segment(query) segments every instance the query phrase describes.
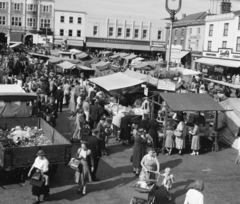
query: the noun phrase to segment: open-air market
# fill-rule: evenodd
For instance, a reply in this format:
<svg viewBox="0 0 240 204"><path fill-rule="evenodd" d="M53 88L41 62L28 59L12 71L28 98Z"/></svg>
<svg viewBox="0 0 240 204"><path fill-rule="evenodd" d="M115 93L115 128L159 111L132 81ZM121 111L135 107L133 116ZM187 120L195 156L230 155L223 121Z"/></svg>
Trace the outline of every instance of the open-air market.
<svg viewBox="0 0 240 204"><path fill-rule="evenodd" d="M59 0L0 0L0 203L7 204L17 203L22 204L38 203L55 204L81 203L94 204L128 203L133 204L238 204L240 183L240 6L240 2L232 0L153 0L149 1L129 0L73 0L69 1Z"/></svg>

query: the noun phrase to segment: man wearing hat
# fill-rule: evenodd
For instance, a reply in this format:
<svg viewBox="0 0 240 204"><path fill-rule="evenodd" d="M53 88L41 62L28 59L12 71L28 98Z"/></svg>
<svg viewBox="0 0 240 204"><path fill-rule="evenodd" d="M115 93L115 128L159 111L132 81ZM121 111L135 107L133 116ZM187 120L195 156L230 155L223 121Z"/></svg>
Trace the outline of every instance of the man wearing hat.
<svg viewBox="0 0 240 204"><path fill-rule="evenodd" d="M100 143L99 132L100 134L99 130L96 129L92 131L92 135L87 138L88 146L91 151L92 156L94 161L94 169L91 173L93 181L97 181L100 180L96 178L96 174L98 166L99 161L101 156L102 156L101 151L101 145Z"/></svg>
<svg viewBox="0 0 240 204"><path fill-rule="evenodd" d="M95 129L97 125L101 115L102 115L102 109L97 100L94 103L94 105L90 105L90 112L89 110L90 118L90 126L93 130L94 127Z"/></svg>
<svg viewBox="0 0 240 204"><path fill-rule="evenodd" d="M54 97L57 102L56 104L57 112L59 112L59 108L60 108L60 112L62 112L62 108L63 104L64 93L62 89L62 88L61 84L59 87L58 85L57 91L56 89L55 95Z"/></svg>

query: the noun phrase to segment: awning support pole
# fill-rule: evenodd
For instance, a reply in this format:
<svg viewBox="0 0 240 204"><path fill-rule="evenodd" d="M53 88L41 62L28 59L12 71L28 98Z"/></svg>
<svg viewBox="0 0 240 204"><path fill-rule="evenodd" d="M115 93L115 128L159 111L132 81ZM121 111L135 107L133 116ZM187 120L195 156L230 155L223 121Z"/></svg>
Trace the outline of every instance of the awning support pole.
<svg viewBox="0 0 240 204"><path fill-rule="evenodd" d="M165 109L165 113L164 126L164 132L162 133L164 133L163 137L162 150L162 154L165 155L165 147L166 133L168 120L168 116L167 103L164 105L166 105Z"/></svg>
<svg viewBox="0 0 240 204"><path fill-rule="evenodd" d="M215 152L217 152L219 148L218 147L218 111L214 112L216 113L215 119L216 117L215 126L216 130L214 131L216 131L215 142Z"/></svg>

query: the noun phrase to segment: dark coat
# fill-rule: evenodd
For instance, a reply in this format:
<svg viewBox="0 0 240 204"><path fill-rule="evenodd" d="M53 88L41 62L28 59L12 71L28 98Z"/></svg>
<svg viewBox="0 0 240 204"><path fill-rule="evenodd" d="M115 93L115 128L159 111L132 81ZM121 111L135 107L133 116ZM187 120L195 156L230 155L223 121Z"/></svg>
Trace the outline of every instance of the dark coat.
<svg viewBox="0 0 240 204"><path fill-rule="evenodd" d="M90 119L93 121L98 121L100 118L100 113L101 115L100 111L101 112L99 105L95 104L96 105L90 105Z"/></svg>
<svg viewBox="0 0 240 204"><path fill-rule="evenodd" d="M97 137L92 135L91 137L90 135L87 139L88 145L88 147L91 151L92 156L95 157L100 157L102 156L101 153L100 141Z"/></svg>
<svg viewBox="0 0 240 204"><path fill-rule="evenodd" d="M144 119L142 120L141 120L138 126L139 129L142 129L147 130L148 123L149 121Z"/></svg>
<svg viewBox="0 0 240 204"><path fill-rule="evenodd" d="M146 152L145 149L146 149L146 145L147 141L142 138L139 134L137 134L134 141L133 154L133 168L140 168L141 166L141 161L144 156Z"/></svg>
<svg viewBox="0 0 240 204"><path fill-rule="evenodd" d="M54 96L55 99L61 101L59 100L63 100L64 94L63 90L61 89L57 89Z"/></svg>
<svg viewBox="0 0 240 204"><path fill-rule="evenodd" d="M56 117L54 118L57 118L57 109L55 104L53 103L48 103L46 106L46 114L52 114Z"/></svg>
<svg viewBox="0 0 240 204"><path fill-rule="evenodd" d="M150 136L152 137L154 145L154 148L157 147L158 141L158 135L159 123L154 119L152 120L150 120L147 126L147 130Z"/></svg>
<svg viewBox="0 0 240 204"><path fill-rule="evenodd" d="M131 120L131 116L127 115L125 116L121 119L120 134L120 138L124 140L130 140L131 135L130 134L132 122Z"/></svg>

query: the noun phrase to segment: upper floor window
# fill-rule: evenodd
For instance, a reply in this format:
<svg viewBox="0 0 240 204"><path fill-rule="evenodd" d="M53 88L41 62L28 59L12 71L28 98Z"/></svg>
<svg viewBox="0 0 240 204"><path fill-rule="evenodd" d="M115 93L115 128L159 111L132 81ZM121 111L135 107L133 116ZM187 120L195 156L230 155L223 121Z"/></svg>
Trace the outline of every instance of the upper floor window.
<svg viewBox="0 0 240 204"><path fill-rule="evenodd" d="M14 3L14 10L20 10L20 3Z"/></svg>
<svg viewBox="0 0 240 204"><path fill-rule="evenodd" d="M184 46L184 38L183 40L182 38L180 43L183 48Z"/></svg>
<svg viewBox="0 0 240 204"><path fill-rule="evenodd" d="M80 17L78 17L78 24L82 24L82 18Z"/></svg>
<svg viewBox="0 0 240 204"><path fill-rule="evenodd" d="M71 37L73 33L73 31L71 30L68 31L68 36L70 36Z"/></svg>
<svg viewBox="0 0 240 204"><path fill-rule="evenodd" d="M157 39L160 40L162 37L162 32L163 31L159 30L158 31Z"/></svg>
<svg viewBox="0 0 240 204"><path fill-rule="evenodd" d="M98 26L93 26L93 36L96 36L98 33Z"/></svg>
<svg viewBox="0 0 240 204"><path fill-rule="evenodd" d="M11 25L14 26L22 26L22 21L21 17L12 17L12 21Z"/></svg>
<svg viewBox="0 0 240 204"><path fill-rule="evenodd" d="M113 36L113 27L109 27L109 31L108 35L109 37Z"/></svg>
<svg viewBox="0 0 240 204"><path fill-rule="evenodd" d="M175 38L174 43L174 45L177 45L177 40Z"/></svg>
<svg viewBox="0 0 240 204"><path fill-rule="evenodd" d="M81 30L77 30L77 37L81 37Z"/></svg>
<svg viewBox="0 0 240 204"><path fill-rule="evenodd" d="M27 10L30 11L36 11L37 9L37 5L35 4L28 4L27 6Z"/></svg>
<svg viewBox="0 0 240 204"><path fill-rule="evenodd" d="M210 24L209 27L209 36L213 36L213 24Z"/></svg>
<svg viewBox="0 0 240 204"><path fill-rule="evenodd" d="M0 25L6 25L6 17L4 16L0 16Z"/></svg>
<svg viewBox="0 0 240 204"><path fill-rule="evenodd" d="M73 23L73 17L71 15L69 18L69 23Z"/></svg>
<svg viewBox="0 0 240 204"><path fill-rule="evenodd" d="M237 37L236 47L236 51L239 52L240 52L240 37Z"/></svg>
<svg viewBox="0 0 240 204"><path fill-rule="evenodd" d="M36 18L27 18L27 26L30 27L36 27Z"/></svg>
<svg viewBox="0 0 240 204"><path fill-rule="evenodd" d="M147 38L147 30L143 30L143 33L142 38L145 39Z"/></svg>
<svg viewBox="0 0 240 204"><path fill-rule="evenodd" d="M134 38L138 38L139 36L139 29L135 29L134 36Z"/></svg>
<svg viewBox="0 0 240 204"><path fill-rule="evenodd" d="M198 32L199 35L200 33L200 29L199 27L197 32Z"/></svg>
<svg viewBox="0 0 240 204"><path fill-rule="evenodd" d="M50 12L50 6L44 5L43 8L43 12Z"/></svg>
<svg viewBox="0 0 240 204"><path fill-rule="evenodd" d="M239 15L238 24L238 30L240 30L240 17Z"/></svg>
<svg viewBox="0 0 240 204"><path fill-rule="evenodd" d="M199 45L199 40L196 40L196 45L195 49L197 52Z"/></svg>
<svg viewBox="0 0 240 204"><path fill-rule="evenodd" d="M223 41L222 44L222 48L227 48L227 41Z"/></svg>
<svg viewBox="0 0 240 204"><path fill-rule="evenodd" d="M63 23L64 23L65 18L63 17L65 16L60 16L60 22Z"/></svg>
<svg viewBox="0 0 240 204"><path fill-rule="evenodd" d="M60 35L60 36L64 36L64 29L60 29L60 33L59 31Z"/></svg>
<svg viewBox="0 0 240 204"><path fill-rule="evenodd" d="M41 28L45 28L50 27L50 19L41 19Z"/></svg>
<svg viewBox="0 0 240 204"><path fill-rule="evenodd" d="M208 41L208 44L207 51L211 51L212 45L212 41Z"/></svg>
<svg viewBox="0 0 240 204"><path fill-rule="evenodd" d="M223 36L228 36L228 33L229 23L225 23L224 25L224 29Z"/></svg>
<svg viewBox="0 0 240 204"><path fill-rule="evenodd" d="M192 34L192 28L190 28L189 33Z"/></svg>
<svg viewBox="0 0 240 204"><path fill-rule="evenodd" d="M185 34L185 30L186 29L182 28L182 32L181 35L184 36Z"/></svg>
<svg viewBox="0 0 240 204"><path fill-rule="evenodd" d="M0 2L0 9L6 9L6 2Z"/></svg>
<svg viewBox="0 0 240 204"><path fill-rule="evenodd" d="M118 28L118 37L121 37L122 35L122 28Z"/></svg>
<svg viewBox="0 0 240 204"><path fill-rule="evenodd" d="M132 29L128 28L126 30L126 37L129 38L131 34L131 30Z"/></svg>
<svg viewBox="0 0 240 204"><path fill-rule="evenodd" d="M175 35L176 37L178 33L178 29L175 29Z"/></svg>

